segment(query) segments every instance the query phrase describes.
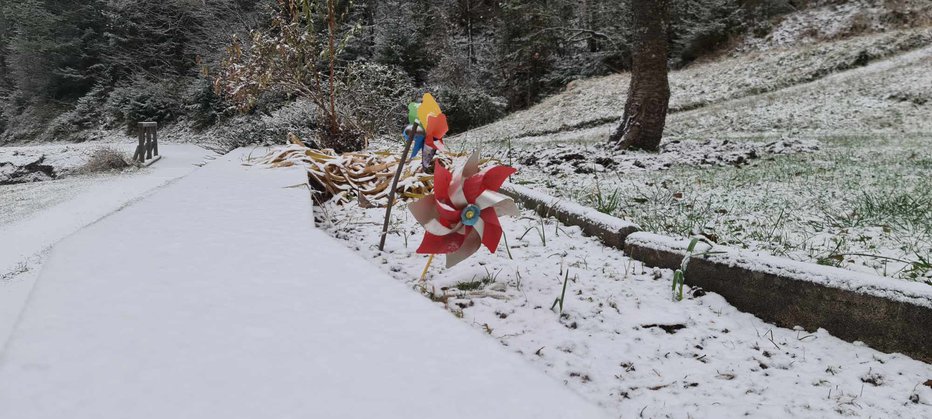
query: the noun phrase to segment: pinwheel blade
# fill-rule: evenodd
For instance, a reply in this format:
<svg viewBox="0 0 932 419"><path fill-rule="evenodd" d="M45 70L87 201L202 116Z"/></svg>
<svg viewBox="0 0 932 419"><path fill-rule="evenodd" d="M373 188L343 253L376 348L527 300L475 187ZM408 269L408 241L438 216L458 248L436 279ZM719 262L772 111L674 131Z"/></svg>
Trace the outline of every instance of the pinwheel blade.
<svg viewBox="0 0 932 419"><path fill-rule="evenodd" d="M421 103L417 111L417 116L420 122L424 127L426 132L429 127L430 122L428 117L431 115L439 115L442 113L439 105L430 93L425 93Z"/></svg>
<svg viewBox="0 0 932 419"><path fill-rule="evenodd" d="M408 104L408 124L412 125L416 122L418 122L418 113L419 103L412 102Z"/></svg>
<svg viewBox="0 0 932 419"><path fill-rule="evenodd" d="M495 253L500 242L503 231L494 208L487 208L481 212L481 217L484 223L482 235L482 242L491 253Z"/></svg>
<svg viewBox="0 0 932 419"><path fill-rule="evenodd" d="M450 268L461 262L476 252L480 247L482 243L481 239L474 229L469 231L459 248L455 251L446 255L446 267Z"/></svg>
<svg viewBox="0 0 932 419"><path fill-rule="evenodd" d="M443 147L442 139L448 131L448 125L446 116L443 113L438 115L432 115L428 116L429 123L426 132L427 144L435 149L441 150Z"/></svg>

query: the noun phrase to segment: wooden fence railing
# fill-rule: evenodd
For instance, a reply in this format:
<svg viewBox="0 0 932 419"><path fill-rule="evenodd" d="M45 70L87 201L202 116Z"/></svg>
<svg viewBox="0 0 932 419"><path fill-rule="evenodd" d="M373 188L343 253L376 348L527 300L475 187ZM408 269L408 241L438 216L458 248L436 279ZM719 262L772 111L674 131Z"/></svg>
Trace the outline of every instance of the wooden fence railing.
<svg viewBox="0 0 932 419"><path fill-rule="evenodd" d="M157 122L140 122L138 125L138 144L132 160L143 163L147 160L159 157L157 134Z"/></svg>

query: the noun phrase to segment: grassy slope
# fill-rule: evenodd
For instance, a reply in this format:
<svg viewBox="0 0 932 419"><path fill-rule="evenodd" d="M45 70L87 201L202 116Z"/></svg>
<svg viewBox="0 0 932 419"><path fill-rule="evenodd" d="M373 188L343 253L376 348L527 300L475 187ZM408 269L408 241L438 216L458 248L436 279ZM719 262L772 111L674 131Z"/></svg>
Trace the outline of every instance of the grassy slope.
<svg viewBox="0 0 932 419"><path fill-rule="evenodd" d="M675 131L678 115L693 110L706 108L714 104L725 104L736 99L752 97L814 81L904 52L932 44L932 28L920 28L882 33L789 49L749 53L713 62L700 64L678 71L670 72L671 102L670 128ZM533 142L538 137L556 134L571 135L574 131L606 125L611 127L621 118L629 77L627 73L573 82L563 93L550 97L534 107L509 115L494 123L470 131L464 136L491 141L526 139Z"/></svg>
<svg viewBox="0 0 932 419"><path fill-rule="evenodd" d="M594 175L566 173L558 183L535 167L523 167L519 178L596 207L614 194L617 204L603 209L641 224L645 229L679 235L704 233L730 245L762 250L795 258L932 283L932 166L932 28L920 28L865 36L795 48L745 54L671 73L672 98L666 138L687 140L728 139L765 142L778 138L819 140L823 145L818 153L770 157L740 168L675 165L670 170L611 172ZM467 148L474 141L507 143L507 147L522 148L546 143L599 145L617 125L629 76L622 74L577 82L562 93L534 107L458 137Z"/></svg>

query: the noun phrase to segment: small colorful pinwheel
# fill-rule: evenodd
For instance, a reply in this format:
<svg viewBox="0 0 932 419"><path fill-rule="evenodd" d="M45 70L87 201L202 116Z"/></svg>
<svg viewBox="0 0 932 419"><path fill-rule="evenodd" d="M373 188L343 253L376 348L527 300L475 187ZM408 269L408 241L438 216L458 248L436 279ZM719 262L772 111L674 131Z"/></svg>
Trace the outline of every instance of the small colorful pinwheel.
<svg viewBox="0 0 932 419"><path fill-rule="evenodd" d="M515 216L520 212L512 199L498 192L501 185L517 170L507 166L493 166L480 171L478 153L473 153L464 163L455 168L452 173L438 163L435 167L434 180L434 193L409 204L409 210L426 231L417 253L424 254L446 254L446 267L452 267L474 253L484 244L492 254L496 251L503 233L498 216L507 215Z"/></svg>
<svg viewBox="0 0 932 419"><path fill-rule="evenodd" d="M423 135L420 128L414 138L413 150L410 157L413 158L426 146L430 150L444 150L445 146L443 142L443 138L448 130L448 125L446 117L442 112L439 105L430 93L425 93L420 104L414 103L409 103L408 108L408 116L409 124L402 133L407 141L409 139L408 134L415 123L419 124L423 129ZM426 165L430 161L425 161Z"/></svg>
<svg viewBox="0 0 932 419"><path fill-rule="evenodd" d="M388 203L386 207L382 233L380 237L379 250L383 250L390 220L391 210L394 204L394 193L406 162L408 149L413 145L412 160L423 148L421 165L424 172L429 172L437 150L446 150L442 139L448 130L447 120L436 101L430 93L425 93L420 104L414 103L408 103L408 116L409 124L402 132L405 139L404 150L401 154L395 175L392 181L391 188L388 193ZM416 125L418 130L413 130Z"/></svg>

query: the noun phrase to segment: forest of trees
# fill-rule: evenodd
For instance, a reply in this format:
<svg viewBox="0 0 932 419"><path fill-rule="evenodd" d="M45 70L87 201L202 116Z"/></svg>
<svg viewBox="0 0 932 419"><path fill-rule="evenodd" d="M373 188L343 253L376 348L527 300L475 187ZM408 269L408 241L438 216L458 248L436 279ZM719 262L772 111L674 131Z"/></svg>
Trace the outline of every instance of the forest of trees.
<svg viewBox="0 0 932 419"><path fill-rule="evenodd" d="M274 40L283 30L274 24L275 16L284 16L326 40L328 6L333 12L337 45L334 50L334 81L314 63L312 72L340 86L336 108L368 136L397 128L391 118L402 116L401 105L428 88L445 104L453 133L485 123L535 103L575 79L623 71L631 67L632 35L628 0L166 0L21 0L0 2L0 143L39 138L81 140L88 129L126 127L139 120L185 123L193 129L206 129L246 115L271 112L296 98L292 91L271 89L251 97L248 106L240 106L216 78L237 63L236 53L250 57L258 34ZM775 17L799 7L806 0L670 0L668 61L674 69L720 48L737 34L767 30ZM305 6L315 15L293 16L296 4ZM326 51L311 61L327 62ZM319 124L319 120L310 117L306 124Z"/></svg>

